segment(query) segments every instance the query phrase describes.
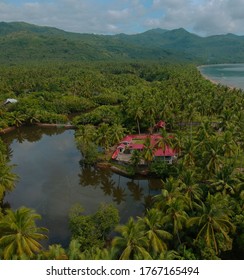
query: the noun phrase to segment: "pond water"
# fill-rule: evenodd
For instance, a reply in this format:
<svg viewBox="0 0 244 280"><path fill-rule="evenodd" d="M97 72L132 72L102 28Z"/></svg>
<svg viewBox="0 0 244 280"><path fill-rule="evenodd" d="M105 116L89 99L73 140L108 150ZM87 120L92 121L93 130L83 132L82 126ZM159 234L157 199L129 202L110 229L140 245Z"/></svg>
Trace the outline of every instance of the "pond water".
<svg viewBox="0 0 244 280"><path fill-rule="evenodd" d="M150 203L152 196L158 193L161 185L160 180L154 179L137 179L135 180L118 175L106 169L96 169L93 167L86 167L81 164L82 157L80 152L76 147L74 139L74 130L66 130L59 128L24 127L2 136L3 140L9 145L11 154L11 164L16 164L13 171L19 176L19 180L14 191L6 195L5 202L10 204L13 209L23 206L35 209L42 217L42 220L38 222L38 226L43 226L49 229L49 239L46 245L57 243L67 246L70 238L70 232L68 226L68 215L72 206L78 203L84 207L87 214L94 213L98 208L101 203L109 203L115 205L119 210L122 224L131 216L137 216L142 214L144 210L145 204Z"/></svg>
<svg viewBox="0 0 244 280"><path fill-rule="evenodd" d="M203 75L212 80L218 83L232 87L234 87L239 88L244 90L244 64L219 64L215 65L210 65L202 66L198 68Z"/></svg>

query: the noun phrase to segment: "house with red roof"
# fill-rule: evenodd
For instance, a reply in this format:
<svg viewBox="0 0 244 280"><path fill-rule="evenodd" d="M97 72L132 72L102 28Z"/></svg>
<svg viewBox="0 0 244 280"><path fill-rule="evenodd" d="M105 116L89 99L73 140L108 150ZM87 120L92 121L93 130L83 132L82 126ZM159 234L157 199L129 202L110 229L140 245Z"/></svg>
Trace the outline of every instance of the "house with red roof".
<svg viewBox="0 0 244 280"><path fill-rule="evenodd" d="M166 145L163 150L158 144L158 143L162 137L160 134L136 134L134 135L128 135L123 138L120 142L112 156L112 159L117 161L121 163L129 163L132 155L134 151L138 151L142 153L145 148L145 142L147 138L150 138L150 144L152 148L153 154L153 159L154 161L161 160L165 161L170 164L174 163L173 162L177 157L176 151L173 150L170 146ZM145 160L141 159L140 163L141 165L145 164Z"/></svg>

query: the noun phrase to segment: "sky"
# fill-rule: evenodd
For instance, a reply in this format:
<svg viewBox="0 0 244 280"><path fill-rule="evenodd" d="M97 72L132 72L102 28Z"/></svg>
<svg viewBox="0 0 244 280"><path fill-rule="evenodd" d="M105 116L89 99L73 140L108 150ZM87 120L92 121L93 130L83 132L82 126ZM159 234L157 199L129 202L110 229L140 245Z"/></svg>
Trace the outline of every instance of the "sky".
<svg viewBox="0 0 244 280"><path fill-rule="evenodd" d="M143 32L150 29L159 28L172 30L183 27L190 32L203 36L232 33L239 35L244 35L244 0L41 0L0 0L0 22L22 21L43 26L50 26L59 28L68 31L82 33L109 34L115 34L119 33L134 34Z"/></svg>

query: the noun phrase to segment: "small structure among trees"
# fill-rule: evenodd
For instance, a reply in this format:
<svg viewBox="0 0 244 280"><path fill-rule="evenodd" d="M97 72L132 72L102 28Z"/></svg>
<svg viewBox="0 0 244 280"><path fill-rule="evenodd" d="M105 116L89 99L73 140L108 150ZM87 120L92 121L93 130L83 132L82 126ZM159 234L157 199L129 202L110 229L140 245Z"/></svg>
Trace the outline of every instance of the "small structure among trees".
<svg viewBox="0 0 244 280"><path fill-rule="evenodd" d="M165 139L161 134L157 133L153 134L142 134L128 135L121 140L115 151L112 156L112 159L122 163L129 163L133 160L135 153L141 156L140 158L139 165L143 165L148 163L148 162L160 160L164 161L170 164L176 159L176 151L170 147L170 138Z"/></svg>
<svg viewBox="0 0 244 280"><path fill-rule="evenodd" d="M9 98L4 101L4 105L17 103L19 101L17 99Z"/></svg>

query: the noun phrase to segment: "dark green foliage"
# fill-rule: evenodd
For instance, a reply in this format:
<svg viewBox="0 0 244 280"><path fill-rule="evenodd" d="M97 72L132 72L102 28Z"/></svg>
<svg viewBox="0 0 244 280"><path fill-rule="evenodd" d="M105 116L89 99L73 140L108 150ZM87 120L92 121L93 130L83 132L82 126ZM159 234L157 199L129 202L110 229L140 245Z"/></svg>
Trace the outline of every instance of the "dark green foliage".
<svg viewBox="0 0 244 280"><path fill-rule="evenodd" d="M98 147L95 143L89 142L91 143L83 144L84 145L80 144L80 146L78 143L78 148L79 148L82 154L82 158L81 163L87 165L93 165L97 162L98 158Z"/></svg>
<svg viewBox="0 0 244 280"><path fill-rule="evenodd" d="M81 251L84 251L93 247L98 247L102 248L105 244L105 242L108 238L110 233L119 222L119 217L118 210L114 206L102 204L96 213L89 215L84 215L83 210L80 206L76 206L71 210L70 219L70 227L72 234L72 238L76 239L79 242Z"/></svg>
<svg viewBox="0 0 244 280"><path fill-rule="evenodd" d="M154 173L160 177L160 178L165 179L171 176L175 176L179 174L178 173L177 166L175 165L168 164L168 163L162 160L158 160L151 163L150 167L150 171L153 173Z"/></svg>
<svg viewBox="0 0 244 280"><path fill-rule="evenodd" d="M10 23L0 22L0 59L1 63L16 63L30 61L94 61L100 60L107 61L119 60L124 61L129 59L138 60L158 60L170 62L183 62L212 63L223 63L243 61L244 40L243 36L238 36L231 34L207 37L201 37L188 32L182 28L173 30L168 30L154 29L140 34L132 35L120 34L112 36L108 35L82 34L67 32L55 28L47 27L42 27L25 23L20 23L14 22Z"/></svg>
<svg viewBox="0 0 244 280"><path fill-rule="evenodd" d="M146 159L150 166L150 171L162 179L162 190L158 196L153 197L143 216L138 219L131 219L124 225L118 227L119 238L114 239L112 243L108 242L109 235L118 221L117 211L111 206L103 206L94 214L86 215L80 210L72 214L70 225L74 239L67 250L58 245L53 245L46 251L42 252L37 258L70 259L109 259L113 258L142 259L204 259L241 258L243 254L243 211L244 207L243 146L243 122L243 91L213 84L203 78L195 66L131 61L126 63L120 62L56 63L2 66L0 70L0 100L2 105L6 98L16 98L19 103L0 106L0 129L10 126L19 126L38 122L61 123L73 123L77 125L75 136L76 142L83 156L83 163L94 164L101 156L98 152L103 151L110 160L110 149L121 141L124 135L131 133L160 132L153 126L160 120L166 121L166 131L170 133L171 137L164 134L164 140L159 143L162 148L168 140L177 153L177 160L171 166L161 161L153 161L151 156L153 147L147 146ZM169 45L171 40L178 44L190 45L194 40L203 40L182 30L169 32L158 30L135 36L118 35L116 40L134 40L133 44L143 42L148 36L152 39L165 36ZM12 191L15 179L7 160L6 149L0 142L1 160L1 198L5 191ZM132 176L139 169L138 164L143 154L138 153L134 154L128 169ZM67 40L76 36L66 33ZM13 36L6 29L4 35ZM53 34L59 34L59 30L52 30ZM75 118L71 118L70 113L75 113ZM159 44L159 40L154 40L153 44ZM104 37L95 36L98 41ZM51 30L45 29L44 35Z"/></svg>
<svg viewBox="0 0 244 280"><path fill-rule="evenodd" d="M119 120L121 115L118 107L116 107L109 105L103 105L99 107L90 112L86 113L83 114L75 118L74 122L78 125L83 124L89 124L98 125L102 123L112 124L113 123L117 120Z"/></svg>
<svg viewBox="0 0 244 280"><path fill-rule="evenodd" d="M10 259L14 258L19 259L24 258L22 257L28 258L41 251L42 247L41 243L38 241L48 237L43 233L48 229L37 227L36 223L36 219L42 218L32 210L24 207L22 207L13 212L10 208L6 211L6 215L0 219L0 246L3 250L3 253L0 257L2 259Z"/></svg>

